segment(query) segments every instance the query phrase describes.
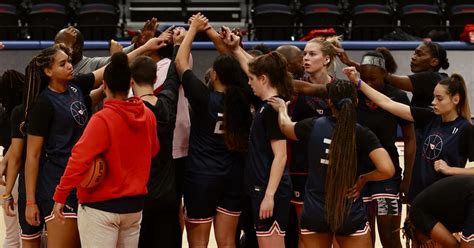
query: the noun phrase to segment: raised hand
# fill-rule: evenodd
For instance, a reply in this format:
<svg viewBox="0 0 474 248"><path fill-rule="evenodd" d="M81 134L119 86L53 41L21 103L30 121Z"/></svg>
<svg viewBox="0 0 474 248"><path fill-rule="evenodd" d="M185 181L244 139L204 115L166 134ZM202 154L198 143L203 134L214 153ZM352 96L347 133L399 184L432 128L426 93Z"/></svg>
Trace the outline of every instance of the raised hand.
<svg viewBox="0 0 474 248"><path fill-rule="evenodd" d="M159 25L156 18L152 18L151 20L146 21L136 41L136 47L143 45L152 38L153 38Z"/></svg>
<svg viewBox="0 0 474 248"><path fill-rule="evenodd" d="M146 49L147 50L156 50L160 49L165 46L167 45L166 42L166 40L162 38L153 38L149 40L143 45Z"/></svg>
<svg viewBox="0 0 474 248"><path fill-rule="evenodd" d="M158 37L159 38L165 40L168 44L172 44L173 42L173 29L175 29L175 27L176 26L172 25L162 32Z"/></svg>
<svg viewBox="0 0 474 248"><path fill-rule="evenodd" d="M356 84L357 84L358 80L359 82L360 77L359 73L356 69L355 67L347 67L343 69L343 73L347 76L350 81Z"/></svg>
<svg viewBox="0 0 474 248"><path fill-rule="evenodd" d="M110 41L110 45L109 52L110 50L110 55L112 55L116 53L124 51L123 50L123 46L121 44L114 40L112 40Z"/></svg>
<svg viewBox="0 0 474 248"><path fill-rule="evenodd" d="M180 45L184 39L185 36L187 32L184 28L180 27L173 29L173 35L172 37L174 46L175 45Z"/></svg>
<svg viewBox="0 0 474 248"><path fill-rule="evenodd" d="M208 20L205 16L200 13L199 13L195 15L193 15L190 19L191 23L190 24L190 29L192 28L196 30L198 32L203 32L210 28L212 28L211 27L208 22Z"/></svg>
<svg viewBox="0 0 474 248"><path fill-rule="evenodd" d="M230 50L237 50L240 44L240 37L233 33L232 32L229 27L223 26L221 29L221 36L224 42Z"/></svg>
<svg viewBox="0 0 474 248"><path fill-rule="evenodd" d="M336 51L337 51L337 55L342 63L346 65L348 65L350 66L352 61L351 60L343 48L341 48L335 47Z"/></svg>

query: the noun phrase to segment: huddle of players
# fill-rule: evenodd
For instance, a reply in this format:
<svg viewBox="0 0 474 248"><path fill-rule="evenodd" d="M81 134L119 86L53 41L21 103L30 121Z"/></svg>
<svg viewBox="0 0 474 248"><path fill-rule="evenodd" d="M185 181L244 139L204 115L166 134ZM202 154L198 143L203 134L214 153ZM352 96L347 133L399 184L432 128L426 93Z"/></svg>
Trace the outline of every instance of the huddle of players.
<svg viewBox="0 0 474 248"><path fill-rule="evenodd" d="M188 160L184 174L183 191L188 242L192 246L207 246L212 222L218 246L233 246L242 206L243 192L247 197L259 247L283 247L292 200L299 222L301 246L330 247L334 238L341 247L370 247L373 243L370 234L369 221L376 217L383 246L400 247L399 232L401 209L401 193L407 195L409 203L417 200L415 196L444 175L473 174L471 170L464 168L468 156L472 158L470 114L464 79L456 74L449 77L437 71L449 67L444 49L436 43L423 43L416 49L411 61L412 76L395 76L396 66L388 50L382 49L365 54L359 64L351 61L340 47L336 39L315 39L307 43L303 57L294 52L298 64L302 61L305 72L300 81L293 79L298 73L289 74L288 69L302 67L292 65L293 59L276 51L253 57L240 47L240 38L225 26L219 34L209 26L206 16L198 14L191 17L189 30L175 29L147 42L127 55L120 53L113 56L109 65L88 74L73 77L67 49L61 44L44 50L29 63L25 79L27 87L24 104L12 111L12 150L21 155L24 150L25 171L20 170L20 220L24 245L39 241L44 220L48 231L48 247L73 247L79 245L78 226L82 245L86 247L137 246L145 236L161 245L169 237L160 238L154 233L143 234L147 213L143 212L142 231L139 224L147 195L146 178L150 177L148 192L153 192L153 183L162 179L149 174L162 164L156 155L160 143L161 151L170 145L170 135L163 132L172 130L176 113L177 89L181 83L193 113ZM193 40L197 32L205 32L222 54L215 60L209 73L209 88L190 70L189 57ZM163 90L158 96L153 95L153 61L137 56L168 46L170 38L174 41L174 62L170 66ZM95 156L102 154L110 168L104 182L96 188L74 190ZM405 169L403 179L395 145L397 125L402 126L405 148ZM473 221L469 221L450 232L462 232L462 244L473 245ZM334 78L330 73L337 56L350 67L343 69L350 81ZM412 218L415 229L425 225L424 234L436 240L431 231L441 220L433 222L434 216L427 225L427 218ZM90 117L90 108L103 98L104 91L107 98L104 109ZM414 94L411 103L400 89L410 91ZM130 83L136 97L128 98ZM169 125L160 131L160 121ZM149 227L166 224L151 222Z"/></svg>

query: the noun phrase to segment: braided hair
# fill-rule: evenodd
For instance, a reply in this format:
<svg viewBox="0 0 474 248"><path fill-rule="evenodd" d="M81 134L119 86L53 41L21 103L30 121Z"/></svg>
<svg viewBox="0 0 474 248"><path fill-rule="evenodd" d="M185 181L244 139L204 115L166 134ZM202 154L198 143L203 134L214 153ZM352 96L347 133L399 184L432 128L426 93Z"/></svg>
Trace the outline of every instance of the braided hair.
<svg viewBox="0 0 474 248"><path fill-rule="evenodd" d="M52 46L43 50L36 56L30 61L26 69L26 73L25 77L26 81L26 88L24 98L25 116L25 120L27 120L29 112L33 104L37 99L41 91L47 87L50 79L44 72L44 68L51 68L54 62L55 55L59 52L63 52L70 57L70 51L64 44L60 43ZM25 122L20 123L20 130L24 131L25 126Z"/></svg>

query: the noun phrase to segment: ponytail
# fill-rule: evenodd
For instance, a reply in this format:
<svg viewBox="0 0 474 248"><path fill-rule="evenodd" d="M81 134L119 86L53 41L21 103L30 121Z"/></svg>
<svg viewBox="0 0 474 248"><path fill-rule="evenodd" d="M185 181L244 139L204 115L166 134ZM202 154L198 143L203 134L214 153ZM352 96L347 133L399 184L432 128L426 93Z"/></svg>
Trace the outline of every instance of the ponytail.
<svg viewBox="0 0 474 248"><path fill-rule="evenodd" d="M471 122L471 116L468 98L467 95L467 90L464 78L459 74L454 73L448 78L440 81L438 84L442 85L446 87L448 93L451 97L457 94L459 95L460 99L456 107L456 110L458 114L470 122Z"/></svg>
<svg viewBox="0 0 474 248"><path fill-rule="evenodd" d="M327 171L325 187L326 191L325 194L326 216L332 232L336 232L343 224L352 203L352 201L346 197L348 190L355 184L357 173L357 158L356 141L355 137L356 133L356 112L355 107L357 96L356 90L354 85L347 81L340 80L328 86L328 96L338 112L337 120L329 150Z"/></svg>
<svg viewBox="0 0 474 248"><path fill-rule="evenodd" d="M224 101L224 112L223 127L224 131L223 135L225 143L228 149L232 151L245 152L248 146L248 137L250 132L250 128L252 120L252 116L250 110L250 99L247 97L241 77L241 71L239 62L231 56L227 55L220 55L215 60L212 67L220 81L226 87Z"/></svg>
<svg viewBox="0 0 474 248"><path fill-rule="evenodd" d="M252 116L250 112L250 102L246 95L246 93L243 88L231 85L226 87L226 93L224 103L224 118L223 123L225 132L223 133L226 145L229 150L241 152L247 151L248 143L248 137L250 132L250 128L252 120Z"/></svg>

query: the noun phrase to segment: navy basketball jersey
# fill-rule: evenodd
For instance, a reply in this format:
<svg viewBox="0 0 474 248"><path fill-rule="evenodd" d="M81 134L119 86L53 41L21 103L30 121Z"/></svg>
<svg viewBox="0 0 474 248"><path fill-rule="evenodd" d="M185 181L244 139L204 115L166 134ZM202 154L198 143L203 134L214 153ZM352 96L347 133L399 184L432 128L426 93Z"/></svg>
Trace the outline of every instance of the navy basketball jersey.
<svg viewBox="0 0 474 248"><path fill-rule="evenodd" d="M271 145L271 140L281 140L286 138L281 132L278 125L278 113L265 101L256 112L251 128L248 152L244 178L247 192L251 195L255 192L265 192L269 180L272 162L274 158L274 154ZM291 194L291 183L287 169L286 167L275 195L282 196Z"/></svg>
<svg viewBox="0 0 474 248"><path fill-rule="evenodd" d="M436 115L429 109L411 107L411 112L416 124L416 121L424 127L421 131L421 142L417 143L417 149L410 188L409 195L409 199L413 200L415 196L436 181L446 176L434 170L434 162L441 159L445 161L450 166L463 168L466 164L468 156L467 147L461 147L462 139L468 138L467 132L470 124L466 119L459 117L456 120L448 122L442 122L441 117Z"/></svg>
<svg viewBox="0 0 474 248"><path fill-rule="evenodd" d="M185 95L188 99L192 109L190 138L188 156L186 170L189 174L216 176L228 174L234 163L242 162L242 157L241 153L229 151L225 143L223 135L224 101L225 94L220 92L214 91L207 88L194 74L191 70L187 70L182 77Z"/></svg>
<svg viewBox="0 0 474 248"><path fill-rule="evenodd" d="M329 164L328 155L333 133L336 123L336 119L333 117L322 117L317 119L313 118L304 120L295 124L295 133L298 139L308 139L308 150L309 174L306 186L306 193L324 195L325 191L326 169ZM368 168L369 153L374 150L381 147L381 146L376 136L368 129L357 124L356 129L357 164L357 176L366 173L372 169Z"/></svg>
<svg viewBox="0 0 474 248"><path fill-rule="evenodd" d="M42 91L39 96L37 101L31 111L28 126L28 134L43 136L45 138L44 142L43 151L44 157L43 162L47 162L64 169L70 156L72 148L83 133L85 127L90 117L90 111L88 110L82 90L74 84L71 83L67 85L67 90L62 93L55 92L47 88Z"/></svg>

